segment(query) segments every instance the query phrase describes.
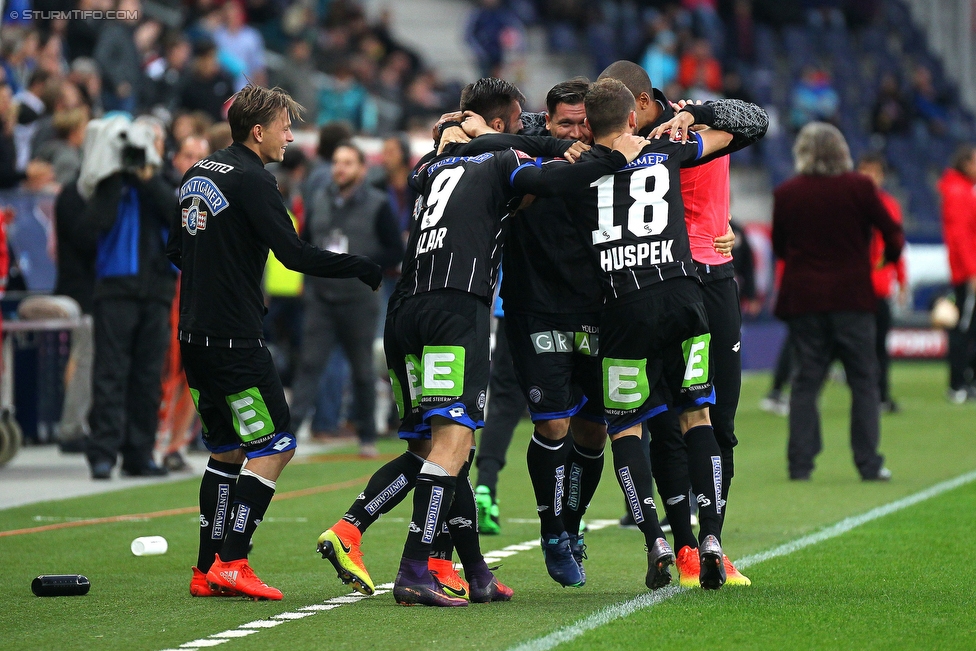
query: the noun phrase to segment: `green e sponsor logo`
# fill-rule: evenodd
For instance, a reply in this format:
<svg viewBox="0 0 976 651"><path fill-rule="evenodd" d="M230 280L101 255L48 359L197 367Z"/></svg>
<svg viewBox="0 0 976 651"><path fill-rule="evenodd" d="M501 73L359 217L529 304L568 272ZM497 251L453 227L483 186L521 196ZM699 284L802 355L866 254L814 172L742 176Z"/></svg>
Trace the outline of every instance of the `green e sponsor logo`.
<svg viewBox="0 0 976 651"><path fill-rule="evenodd" d="M464 390L464 371L465 351L463 347L457 346L425 346L423 352L423 396L441 396L454 397L462 395Z"/></svg>
<svg viewBox="0 0 976 651"><path fill-rule="evenodd" d="M266 435L274 433L274 426L268 409L258 388L252 387L242 392L225 397L235 422L235 428L241 440L247 442L260 438Z"/></svg>
<svg viewBox="0 0 976 651"><path fill-rule="evenodd" d="M696 384L703 384L707 381L709 366L709 354L710 334L706 333L685 340L682 344L682 348L686 366L682 387L686 388Z"/></svg>
<svg viewBox="0 0 976 651"><path fill-rule="evenodd" d="M646 359L635 360L604 358L603 363L604 387L604 399L606 408L628 410L637 408L649 398L649 387L646 372Z"/></svg>
<svg viewBox="0 0 976 651"><path fill-rule="evenodd" d="M405 410L404 399L401 385L392 368L387 370L390 378L393 397L398 411L398 417L402 420L405 415Z"/></svg>
<svg viewBox="0 0 976 651"><path fill-rule="evenodd" d="M206 424L203 419L202 415L200 411L199 402L199 398L200 394L198 390L191 387L189 387L190 394L196 411L201 420L202 430L204 434L208 433L208 428Z"/></svg>
<svg viewBox="0 0 976 651"><path fill-rule="evenodd" d="M423 371L422 364L418 357L409 353L404 357L411 407L417 407L422 393L422 381ZM391 371L391 378L393 376Z"/></svg>

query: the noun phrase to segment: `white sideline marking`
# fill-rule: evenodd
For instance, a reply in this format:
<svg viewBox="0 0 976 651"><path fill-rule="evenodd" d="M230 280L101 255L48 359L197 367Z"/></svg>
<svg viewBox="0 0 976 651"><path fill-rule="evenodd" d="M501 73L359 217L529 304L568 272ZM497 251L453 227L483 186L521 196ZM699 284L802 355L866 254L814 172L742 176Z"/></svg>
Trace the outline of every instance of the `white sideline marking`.
<svg viewBox="0 0 976 651"><path fill-rule="evenodd" d="M257 620L243 624L236 629L229 630L209 636L209 638L196 640L180 645L180 651L192 651L200 648L217 646L234 638L242 637L259 632L259 629L271 628L290 621L304 618L322 612L370 598L355 591L347 595L331 598L322 603L297 608L295 612L285 612L264 620ZM536 539L507 546L501 550L490 551L484 554L486 562L495 562L523 551L531 550L540 547L540 539ZM617 520L603 519L587 521L588 531L594 531L617 524ZM394 583L385 583L375 586L374 596L390 593Z"/></svg>
<svg viewBox="0 0 976 651"><path fill-rule="evenodd" d="M239 628L252 629L256 629L271 628L284 623L284 620L258 620L243 624Z"/></svg>
<svg viewBox="0 0 976 651"><path fill-rule="evenodd" d="M808 535L766 551L745 557L737 561L737 567L744 568L769 560L784 556L843 534L857 527L967 484L976 481L976 471L972 471L909 496L875 508L858 516L852 516L812 534ZM628 601L612 605L545 636L511 647L507 651L546 651L580 636L585 633L642 609L649 608L689 589L673 585L655 592L642 594Z"/></svg>
<svg viewBox="0 0 976 651"><path fill-rule="evenodd" d="M315 614L314 612L287 612L272 616L272 619L289 620L295 620L300 619L311 616Z"/></svg>
<svg viewBox="0 0 976 651"><path fill-rule="evenodd" d="M228 639L201 639L191 642L180 645L181 649L208 647L214 647L229 641Z"/></svg>

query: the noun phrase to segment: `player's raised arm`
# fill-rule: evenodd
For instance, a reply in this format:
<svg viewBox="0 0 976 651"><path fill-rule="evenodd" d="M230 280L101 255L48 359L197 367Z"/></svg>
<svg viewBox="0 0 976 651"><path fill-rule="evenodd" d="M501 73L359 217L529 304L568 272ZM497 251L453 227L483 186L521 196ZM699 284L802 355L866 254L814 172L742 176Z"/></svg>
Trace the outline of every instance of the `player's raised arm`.
<svg viewBox="0 0 976 651"><path fill-rule="evenodd" d="M694 131L702 138L702 152L696 161L690 162L685 166L698 165L723 155L729 154L756 142L764 136L768 126L768 115L762 107L741 100L726 99L702 104L686 103L672 119L658 126L648 136L652 138L659 138L668 133L673 141L686 142ZM694 130L695 125L708 128L703 130Z"/></svg>

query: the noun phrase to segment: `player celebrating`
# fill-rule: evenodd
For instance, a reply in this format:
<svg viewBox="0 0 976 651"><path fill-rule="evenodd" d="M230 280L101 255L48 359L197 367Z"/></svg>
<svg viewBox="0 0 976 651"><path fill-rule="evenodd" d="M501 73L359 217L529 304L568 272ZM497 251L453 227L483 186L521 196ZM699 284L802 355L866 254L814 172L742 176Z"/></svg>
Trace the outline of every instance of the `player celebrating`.
<svg viewBox="0 0 976 651"><path fill-rule="evenodd" d="M655 138L630 165L597 181L569 206L583 234L591 239L607 299L600 325L604 399L616 475L633 516L648 545L647 586L654 590L671 582L669 568L675 557L659 526L653 501L650 466L640 444L641 422L670 406L679 411L680 427L685 436L700 442L688 462L695 493L712 496L708 504L702 503L701 585L720 588L723 553L717 536L720 532L721 458L712 430L707 406L715 400L707 351L709 332L684 222L684 209L680 193L679 167L712 155L733 142L731 133L712 129L693 134L688 144ZM591 86L584 105L595 143L584 159L607 156L606 145L622 133L631 133L638 127L634 96L619 80L602 79Z"/></svg>
<svg viewBox="0 0 976 651"><path fill-rule="evenodd" d="M280 162L289 143L294 140L290 122L304 109L282 90L248 85L236 95L227 115L235 143L193 165L184 176L180 191L181 221L173 226L166 254L181 271L179 339L187 381L203 426L203 437L211 455L200 489L200 547L189 590L194 597L242 595L255 599L281 600L282 593L257 578L247 560L248 544L273 497L278 476L294 454L297 438L290 432L290 415L272 359L261 337L264 308L261 281L269 250L289 269L318 277L358 278L376 290L381 280L380 268L366 257L322 251L300 240L287 213L274 176L263 168L269 162Z"/></svg>
<svg viewBox="0 0 976 651"><path fill-rule="evenodd" d="M675 113L674 108L683 109L685 102L673 106L661 92L653 88L646 72L639 66L629 61L618 61L602 72L601 78L613 78L622 81L637 99L638 133L649 134L655 129L680 131L687 140L689 127L697 119L716 120L716 110L721 113L721 127L734 135L728 146L712 154L709 158L681 171L681 190L692 258L702 281L702 294L709 325L709 357L714 373L716 401L709 411L722 462L722 488L718 505L723 525L733 471L733 448L738 443L733 430L741 383L740 333L741 317L732 261L713 248L713 238L728 231L729 199L729 153L757 141L765 134L768 118L760 107L737 100L722 100ZM686 498L689 486L688 451L698 445L700 440L683 438L677 416L669 410L649 420L654 474L667 511L678 553L677 562L682 586L699 585L698 543L689 523L690 507ZM722 575L735 585L750 585L750 580L739 572L727 557L723 557ZM696 490L696 498L700 501L712 499Z"/></svg>

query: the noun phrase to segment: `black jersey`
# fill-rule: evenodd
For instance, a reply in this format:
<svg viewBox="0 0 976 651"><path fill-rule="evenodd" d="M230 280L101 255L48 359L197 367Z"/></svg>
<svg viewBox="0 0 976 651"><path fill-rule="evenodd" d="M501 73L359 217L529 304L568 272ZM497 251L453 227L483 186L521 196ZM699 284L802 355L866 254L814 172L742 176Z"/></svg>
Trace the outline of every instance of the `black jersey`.
<svg viewBox="0 0 976 651"><path fill-rule="evenodd" d="M579 314L600 311L604 301L599 276L593 272L590 247L579 237L575 221L570 215L563 199L559 197L535 198L532 204L518 212L512 219L506 239L503 265L505 280L500 289L505 311L546 314Z"/></svg>
<svg viewBox="0 0 976 651"><path fill-rule="evenodd" d="M570 165L562 161L544 161L514 148L468 156L445 155L437 157L418 167L412 180L420 195L415 205L411 233L394 302L419 293L449 288L471 293L489 303L494 292L508 219L520 196L528 193L547 196L589 183L598 177L622 166L626 162L621 154L608 151L606 156L581 164Z"/></svg>
<svg viewBox="0 0 976 651"><path fill-rule="evenodd" d="M379 266L365 257L323 251L299 239L286 209L274 176L266 170L258 155L242 144L236 143L194 164L184 176L180 190L180 214L171 231L167 255L181 269L179 329L204 343L212 339L261 339L265 309L261 281L269 250L289 269L320 277L361 278L374 287L379 284Z"/></svg>
<svg viewBox="0 0 976 651"><path fill-rule="evenodd" d="M652 140L635 160L613 173L599 178L575 198L567 202L581 236L591 243L603 279L606 298L611 300L675 277L698 277L691 255L680 188L679 167L694 163L701 155L702 140L695 134L685 145L664 139ZM583 158L604 158L610 150L600 145L595 145Z"/></svg>

